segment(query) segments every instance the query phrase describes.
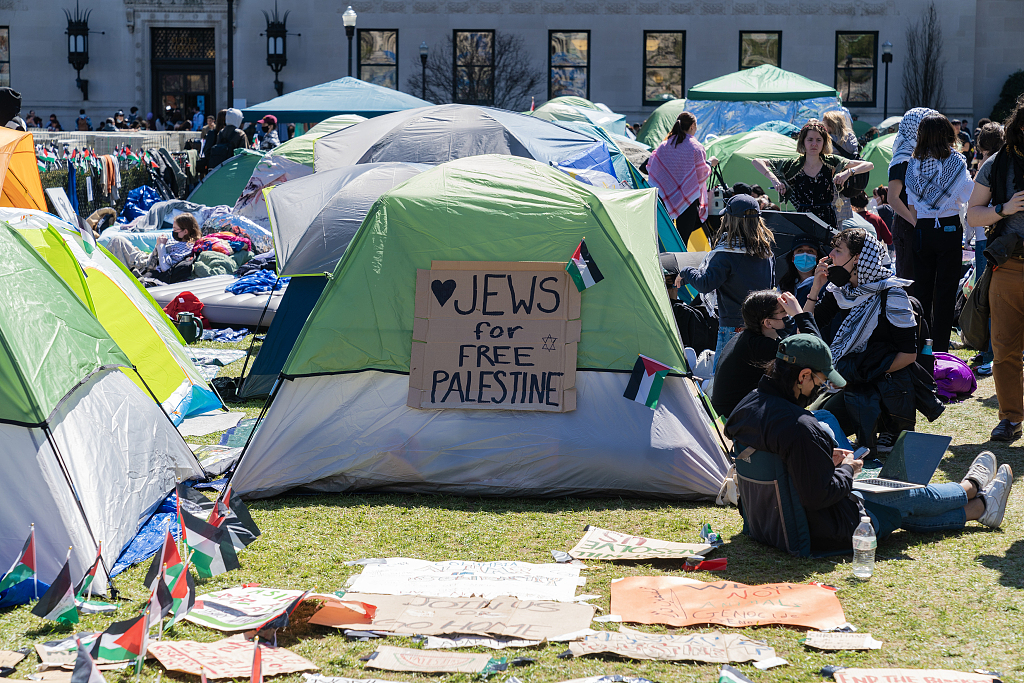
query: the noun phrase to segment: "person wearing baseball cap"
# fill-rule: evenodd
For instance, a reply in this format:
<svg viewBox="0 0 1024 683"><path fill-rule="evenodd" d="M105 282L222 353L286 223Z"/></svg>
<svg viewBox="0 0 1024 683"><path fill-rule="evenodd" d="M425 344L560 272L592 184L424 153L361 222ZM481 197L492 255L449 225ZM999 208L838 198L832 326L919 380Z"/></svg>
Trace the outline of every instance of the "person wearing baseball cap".
<svg viewBox="0 0 1024 683"><path fill-rule="evenodd" d="M277 147L280 143L279 137L277 131L277 120L275 116L267 114L263 118L260 122L264 130L264 134L260 141L259 148L262 151L269 151Z"/></svg>
<svg viewBox="0 0 1024 683"><path fill-rule="evenodd" d="M813 279L815 269L820 259L826 255L822 248L819 240L808 233L794 237L791 251L786 256L787 269L779 279L779 287L781 291L793 293L802 307L810 290Z"/></svg>
<svg viewBox="0 0 1024 683"><path fill-rule="evenodd" d="M839 388L847 383L834 367L828 344L812 334L797 334L781 340L774 360L755 389L738 404L725 424L726 435L735 442L738 456L753 460L758 450L776 455L784 463L789 485L796 494L805 514L812 553L851 550L853 533L863 516L868 516L880 541L898 527L920 533L963 529L967 521L976 520L993 529L1001 524L1013 479L1008 465L996 466L995 456L986 450L978 455L960 483L932 484L921 488L875 494L867 493L853 495L853 481L864 465L848 450L835 448L835 441L822 424L805 408L827 380ZM775 493L766 494L767 487L741 476L738 486L747 528L753 539L788 551L784 519L778 513L781 502Z"/></svg>

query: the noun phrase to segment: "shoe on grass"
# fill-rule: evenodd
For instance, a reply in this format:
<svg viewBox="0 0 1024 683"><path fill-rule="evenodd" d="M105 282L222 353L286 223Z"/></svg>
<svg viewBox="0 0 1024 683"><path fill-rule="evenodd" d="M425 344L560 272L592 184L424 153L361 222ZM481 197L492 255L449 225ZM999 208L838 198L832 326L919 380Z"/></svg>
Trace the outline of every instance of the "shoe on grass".
<svg viewBox="0 0 1024 683"><path fill-rule="evenodd" d="M877 437L875 453L878 454L890 454L895 443L898 437L898 435L887 432L883 432Z"/></svg>
<svg viewBox="0 0 1024 683"><path fill-rule="evenodd" d="M1008 464L1003 464L998 469L995 477L981 493L985 506L985 511L978 520L981 524L993 528L999 527L1003 519L1008 498L1013 482L1013 475L1012 470Z"/></svg>
<svg viewBox="0 0 1024 683"><path fill-rule="evenodd" d="M998 424L991 432L991 440L1001 442L1011 442L1021 437L1022 433L1022 423L1013 423L1007 419L1002 419Z"/></svg>
<svg viewBox="0 0 1024 683"><path fill-rule="evenodd" d="M964 479L973 482L979 492L989 485L995 476L997 468L997 463L996 458L991 451L983 451L974 459L965 476Z"/></svg>
<svg viewBox="0 0 1024 683"><path fill-rule="evenodd" d="M979 365L975 370L979 376L990 376L993 374L992 361Z"/></svg>

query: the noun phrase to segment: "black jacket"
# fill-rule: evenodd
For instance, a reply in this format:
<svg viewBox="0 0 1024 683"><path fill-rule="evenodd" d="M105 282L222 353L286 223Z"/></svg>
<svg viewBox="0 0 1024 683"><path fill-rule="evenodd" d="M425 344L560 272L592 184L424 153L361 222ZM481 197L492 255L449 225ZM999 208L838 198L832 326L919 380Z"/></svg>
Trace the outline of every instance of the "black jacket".
<svg viewBox="0 0 1024 683"><path fill-rule="evenodd" d="M736 406L724 428L727 436L740 444L776 454L785 462L792 483L799 495L807 519L813 552L846 550L851 547L853 531L859 523L860 511L852 498L853 468L849 465L835 467L832 460L833 442L811 413L797 405L793 397L780 391L768 377L762 377L755 391L749 394ZM765 514L747 507L746 514L752 515Z"/></svg>

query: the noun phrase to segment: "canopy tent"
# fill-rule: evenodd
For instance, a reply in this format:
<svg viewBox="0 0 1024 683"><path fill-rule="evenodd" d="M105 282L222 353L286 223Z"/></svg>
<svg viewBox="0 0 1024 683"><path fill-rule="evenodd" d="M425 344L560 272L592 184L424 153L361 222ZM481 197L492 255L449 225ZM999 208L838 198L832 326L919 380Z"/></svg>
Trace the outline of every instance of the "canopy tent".
<svg viewBox="0 0 1024 683"><path fill-rule="evenodd" d="M72 576L82 576L93 561L101 542L105 569L111 567L121 551L179 479L202 477L202 468L159 406L120 371L131 367L131 362L77 295L17 231L0 222L0 354L0 470L7 475L0 497L0 566L9 567L21 551L31 523L35 525L38 579L51 583L62 566L69 547ZM98 572L96 592L106 589L106 570Z"/></svg>
<svg viewBox="0 0 1024 683"><path fill-rule="evenodd" d="M691 87L687 94L686 109L695 115L698 125L697 138L704 141L709 134L720 135L747 132L760 123L775 120L783 121L800 127L811 118L820 118L828 111L840 111L850 118L835 89L802 76L766 64L710 80Z"/></svg>
<svg viewBox="0 0 1024 683"><path fill-rule="evenodd" d="M121 262L100 246L82 237L76 228L51 215L32 210L0 209L0 219L16 230L36 250L75 293L138 370L128 375L147 394L151 390L176 425L186 417L223 407L219 398L195 367L182 339L168 317L133 276L125 270Z"/></svg>
<svg viewBox="0 0 1024 683"><path fill-rule="evenodd" d="M582 98L568 96L555 98L541 105L531 112L524 112L535 117L550 121L575 121L591 123L604 128L618 135L627 136L626 116L603 109Z"/></svg>
<svg viewBox="0 0 1024 683"><path fill-rule="evenodd" d="M305 133L285 141L269 152L267 156L279 156L304 165L313 168L314 164L314 143L322 137L329 134L366 120L366 117L353 114L344 114L329 118L317 124Z"/></svg>
<svg viewBox="0 0 1024 683"><path fill-rule="evenodd" d="M233 490L250 498L272 496L297 486L320 491L384 491L454 493L461 495L545 496L622 494L682 500L716 496L728 467L721 441L693 381L676 374L665 379L657 412L622 397L639 352L685 371L686 364L656 251L656 190L604 190L583 185L545 164L523 158L489 155L453 161L418 175L383 195L374 205L339 264L292 350L262 421L241 458L231 483ZM577 409L563 413L492 410L421 410L408 407L417 269L429 269L434 261L567 261L583 237L605 280L583 293L576 367Z"/></svg>
<svg viewBox="0 0 1024 683"><path fill-rule="evenodd" d="M209 171L201 183L192 191L186 201L208 206L218 206L223 205L232 206L236 203L258 163L264 156L262 152L245 149L238 149L233 156Z"/></svg>
<svg viewBox="0 0 1024 683"><path fill-rule="evenodd" d="M0 179L2 179L2 191L0 191L0 207L14 207L47 211L47 206L39 174L32 134L0 127Z"/></svg>
<svg viewBox="0 0 1024 683"><path fill-rule="evenodd" d="M292 92L252 106L242 110L245 121L258 121L268 114L275 115L279 124L290 123L312 123L343 114L355 114L363 117L370 118L393 112L427 106L431 103L408 94L350 77L346 77Z"/></svg>
<svg viewBox="0 0 1024 683"><path fill-rule="evenodd" d="M731 186L739 182L751 185L758 184L767 192L774 202L779 203L778 193L772 189L767 181L752 165L752 160L756 158L796 158L800 156L797 152L795 140L787 136L768 131L758 131L720 137L707 146L707 157L716 156L719 160L718 169L727 185Z"/></svg>
<svg viewBox="0 0 1024 683"><path fill-rule="evenodd" d="M426 165L393 163L364 164L321 172L268 189L266 193L268 212L274 237L279 277L310 276L292 280L278 307L277 314L239 392L241 398L268 395L302 327L326 284L325 273L332 273L373 203L386 191L431 167Z"/></svg>
<svg viewBox="0 0 1024 683"><path fill-rule="evenodd" d="M887 118L880 122L878 126L880 132L884 132L888 129L894 129L898 126L902 119L903 115L895 115Z"/></svg>
<svg viewBox="0 0 1024 683"><path fill-rule="evenodd" d="M657 107L644 123L637 135L637 140L647 145L653 149L662 143L669 133L680 113L687 110L687 101L683 99L675 99L667 102Z"/></svg>
<svg viewBox="0 0 1024 683"><path fill-rule="evenodd" d="M386 115L360 123L322 138L315 145L315 171L374 162L401 162L439 164L461 158L486 154L508 154L583 170L598 170L625 180L616 174L605 142L540 119L498 109L468 105L447 104Z"/></svg>
<svg viewBox="0 0 1024 683"><path fill-rule="evenodd" d="M888 185L888 167L893 155L892 148L896 136L895 132L874 139L867 143L861 151L861 158L874 164L874 168L869 174L868 185L865 192L871 196L875 188Z"/></svg>
<svg viewBox="0 0 1024 683"><path fill-rule="evenodd" d="M753 131L768 131L777 133L791 137L799 133L800 128L790 123L782 121L769 121L757 125L750 130Z"/></svg>

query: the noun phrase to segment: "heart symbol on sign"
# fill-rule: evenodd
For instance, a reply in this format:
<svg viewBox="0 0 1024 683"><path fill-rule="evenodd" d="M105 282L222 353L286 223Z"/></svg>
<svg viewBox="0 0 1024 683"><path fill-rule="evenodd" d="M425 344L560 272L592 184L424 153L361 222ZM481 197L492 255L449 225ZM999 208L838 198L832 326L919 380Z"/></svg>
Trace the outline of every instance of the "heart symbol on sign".
<svg viewBox="0 0 1024 683"><path fill-rule="evenodd" d="M444 306L447 301L451 298L456 288L456 282L453 280L447 280L443 282L439 280L433 280L431 284L431 288L440 306Z"/></svg>

